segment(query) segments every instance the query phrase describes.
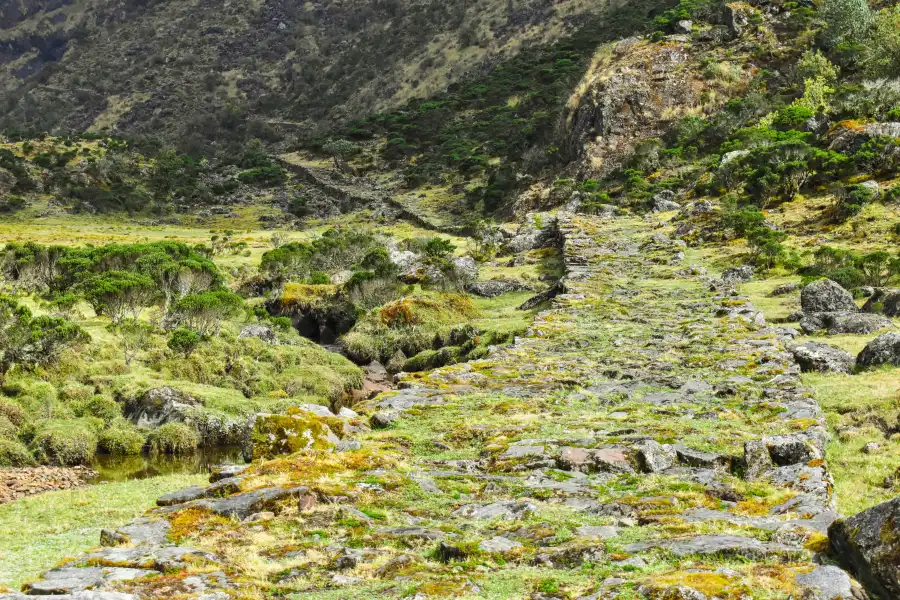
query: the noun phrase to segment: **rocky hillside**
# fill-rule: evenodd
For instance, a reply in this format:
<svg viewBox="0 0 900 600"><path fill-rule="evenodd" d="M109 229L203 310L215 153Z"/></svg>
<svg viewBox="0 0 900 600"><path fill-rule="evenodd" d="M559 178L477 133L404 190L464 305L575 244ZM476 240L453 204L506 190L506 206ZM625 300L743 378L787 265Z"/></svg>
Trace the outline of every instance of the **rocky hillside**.
<svg viewBox="0 0 900 600"><path fill-rule="evenodd" d="M0 8L0 79L5 129L29 132L83 132L87 130L160 137L197 152L232 140L258 137L272 141L328 130L333 124L405 104L411 98L429 96L532 45L546 45L577 30L604 8L601 4L580 0L492 0L483 2L412 0L305 2L275 0L229 3L218 0L161 1L115 0L16 0Z"/></svg>

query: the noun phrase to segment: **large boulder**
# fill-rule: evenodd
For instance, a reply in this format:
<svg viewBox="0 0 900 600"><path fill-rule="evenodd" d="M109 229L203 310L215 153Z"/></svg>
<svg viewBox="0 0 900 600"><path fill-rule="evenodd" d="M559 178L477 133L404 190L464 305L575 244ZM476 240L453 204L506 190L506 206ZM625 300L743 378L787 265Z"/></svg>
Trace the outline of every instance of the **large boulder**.
<svg viewBox="0 0 900 600"><path fill-rule="evenodd" d="M789 348L803 372L850 373L853 367L853 357L847 352L839 348L824 343L809 341Z"/></svg>
<svg viewBox="0 0 900 600"><path fill-rule="evenodd" d="M744 266L730 268L725 270L722 275L723 282L727 284L735 284L744 283L752 280L754 273L754 268L749 265L742 265Z"/></svg>
<svg viewBox="0 0 900 600"><path fill-rule="evenodd" d="M900 290L884 288L876 288L861 309L865 312L876 313L880 313L890 317L900 316Z"/></svg>
<svg viewBox="0 0 900 600"><path fill-rule="evenodd" d="M297 414L281 415L260 413L251 418L242 447L243 456L246 461L263 458L271 458L281 455L292 454L301 450L318 449L324 450L333 448L339 440L327 423L328 417L322 417L310 412L303 411Z"/></svg>
<svg viewBox="0 0 900 600"><path fill-rule="evenodd" d="M170 422L180 422L184 420L184 413L186 409L203 405L200 401L181 391L168 386L151 389L131 398L126 398L123 411L125 417L139 427L156 428Z"/></svg>
<svg viewBox="0 0 900 600"><path fill-rule="evenodd" d="M271 327L257 324L250 324L243 327L240 332L239 337L244 339L249 338L257 338L268 344L277 344L278 340L276 333Z"/></svg>
<svg viewBox="0 0 900 600"><path fill-rule="evenodd" d="M864 511L852 517L835 521L829 528L828 532L833 555L871 591L884 600L900 598L900 497Z"/></svg>
<svg viewBox="0 0 900 600"><path fill-rule="evenodd" d="M801 302L802 310L806 313L849 312L857 312L859 309L850 293L834 281L824 279L809 284L801 291Z"/></svg>
<svg viewBox="0 0 900 600"><path fill-rule="evenodd" d="M814 313L804 315L800 322L800 326L803 331L809 334L826 329L829 335L850 334L869 334L887 328L893 327L892 321L884 316L870 313Z"/></svg>
<svg viewBox="0 0 900 600"><path fill-rule="evenodd" d="M896 366L900 366L900 333L894 332L889 332L879 336L867 344L867 345L859 354L856 360L858 366L865 367L869 367L887 364Z"/></svg>

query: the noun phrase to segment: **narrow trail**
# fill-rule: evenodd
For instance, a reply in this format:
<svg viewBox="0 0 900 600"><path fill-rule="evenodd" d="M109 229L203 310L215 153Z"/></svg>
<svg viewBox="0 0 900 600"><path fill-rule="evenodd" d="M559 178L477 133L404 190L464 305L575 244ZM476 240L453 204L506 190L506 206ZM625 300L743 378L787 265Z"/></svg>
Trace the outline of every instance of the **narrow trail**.
<svg viewBox="0 0 900 600"><path fill-rule="evenodd" d="M680 262L680 246L635 217L612 220L577 216L562 218L567 291L534 321L528 335L485 359L404 378L398 391L385 393L363 409L391 426L359 434L334 453L308 453L221 474L212 488L190 490L127 529L103 536L106 548L67 563L30 587L30 593L60 593L88 589L119 590L120 596L95 592L70 598L113 600L137 598L256 598L290 594L294 598L540 598L701 600L706 599L826 599L835 588L855 590L855 583L839 568L820 564L827 526L836 518L830 478L823 459L824 421L815 399L801 386L798 367L784 347L792 332L769 326L747 299L718 291Z"/></svg>

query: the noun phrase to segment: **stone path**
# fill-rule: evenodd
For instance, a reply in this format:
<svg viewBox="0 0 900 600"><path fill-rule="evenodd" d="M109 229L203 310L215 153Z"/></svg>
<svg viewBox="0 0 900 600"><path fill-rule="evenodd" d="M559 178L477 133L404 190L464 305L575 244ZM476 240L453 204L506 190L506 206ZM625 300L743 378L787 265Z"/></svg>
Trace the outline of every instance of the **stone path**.
<svg viewBox="0 0 900 600"><path fill-rule="evenodd" d="M682 246L637 218L607 220L582 216L561 218L566 266L565 291L535 320L527 336L481 360L405 377L397 390L361 407L385 427L342 442L338 453L307 453L221 474L214 486L163 499L161 508L128 528L103 535L106 548L63 565L26 589L27 594L93 590L70 598L257 598L289 593L298 598L429 598L433 597L632 600L781 599L827 600L862 596L856 582L817 552L827 547L826 528L836 518L831 482L823 456L826 435L821 410L799 381L799 369L785 346L796 332L766 325L763 315L721 282L704 277L702 269L682 264Z"/></svg>

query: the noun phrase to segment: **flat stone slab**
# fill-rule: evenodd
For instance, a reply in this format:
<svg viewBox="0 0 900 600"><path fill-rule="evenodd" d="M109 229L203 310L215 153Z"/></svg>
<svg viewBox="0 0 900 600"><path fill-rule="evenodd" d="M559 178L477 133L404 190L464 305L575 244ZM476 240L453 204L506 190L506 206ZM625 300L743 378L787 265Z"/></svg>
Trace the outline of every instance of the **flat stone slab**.
<svg viewBox="0 0 900 600"><path fill-rule="evenodd" d="M503 501L485 505L466 505L454 511L453 515L472 519L483 520L501 519L506 520L520 519L536 511L536 507L532 504L527 502L511 501Z"/></svg>
<svg viewBox="0 0 900 600"><path fill-rule="evenodd" d="M254 514L270 510L284 500L305 495L310 490L304 486L299 486L288 488L266 488L240 494L217 500L201 500L194 505L203 507L218 515L243 520Z"/></svg>
<svg viewBox="0 0 900 600"><path fill-rule="evenodd" d="M214 483L222 479L234 477L243 473L248 467L248 465L224 465L213 470L209 478L210 483Z"/></svg>
<svg viewBox="0 0 900 600"><path fill-rule="evenodd" d="M394 537L411 538L428 541L439 540L444 538L448 535L444 532L439 530L434 530L418 527L398 527L396 528L382 528L378 530L379 533L386 534Z"/></svg>
<svg viewBox="0 0 900 600"><path fill-rule="evenodd" d="M709 556L714 555L721 555L741 557L753 560L774 556L784 556L788 557L803 555L803 551L784 544L762 542L753 538L731 535L704 535L691 538L653 541L631 544L625 547L625 552L636 553L652 549L665 549L680 557L695 555Z"/></svg>
<svg viewBox="0 0 900 600"><path fill-rule="evenodd" d="M593 539L608 539L617 537L619 533L617 528L612 526L582 526L575 529L576 536Z"/></svg>
<svg viewBox="0 0 900 600"><path fill-rule="evenodd" d="M848 573L836 566L820 566L808 573L796 576L795 580L797 584L814 592L813 600L841 600L859 597L855 593L853 582Z"/></svg>
<svg viewBox="0 0 900 600"><path fill-rule="evenodd" d="M95 564L101 564L123 568L140 569L150 569L158 571L183 568L187 566L187 560L198 560L217 563L219 559L216 555L187 547L174 546L162 547L139 547L132 548L112 547L83 555L72 565L85 567Z"/></svg>
<svg viewBox="0 0 900 600"><path fill-rule="evenodd" d="M503 537L498 536L479 542L478 546L481 551L488 553L505 553L523 547L523 544L517 541L508 539Z"/></svg>
<svg viewBox="0 0 900 600"><path fill-rule="evenodd" d="M158 498L156 502L157 506L170 506L182 504L199 499L204 497L206 493L206 487L195 486L193 487L168 493Z"/></svg>

